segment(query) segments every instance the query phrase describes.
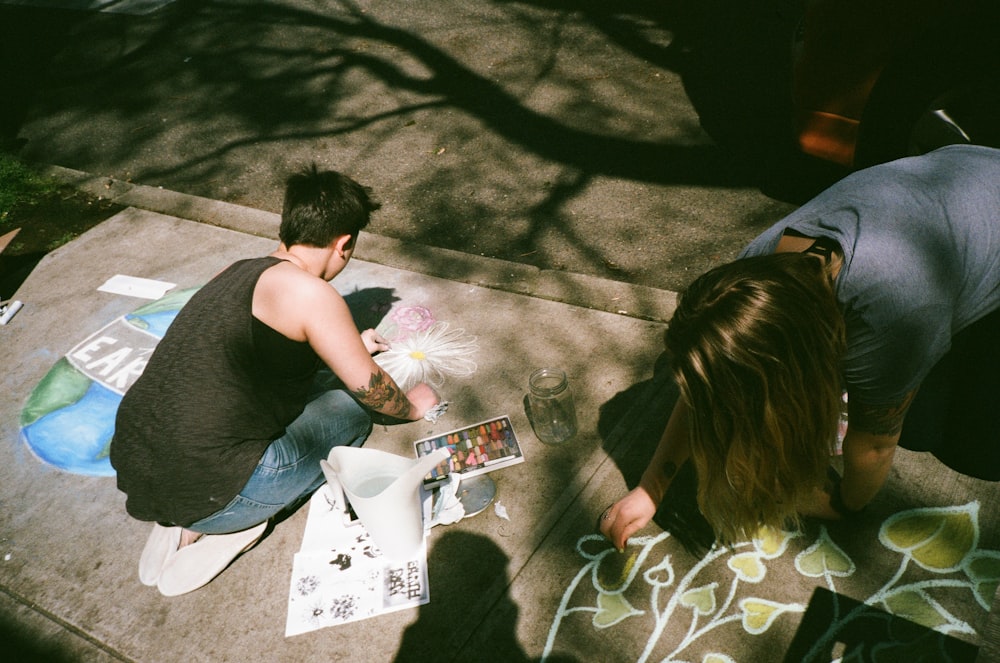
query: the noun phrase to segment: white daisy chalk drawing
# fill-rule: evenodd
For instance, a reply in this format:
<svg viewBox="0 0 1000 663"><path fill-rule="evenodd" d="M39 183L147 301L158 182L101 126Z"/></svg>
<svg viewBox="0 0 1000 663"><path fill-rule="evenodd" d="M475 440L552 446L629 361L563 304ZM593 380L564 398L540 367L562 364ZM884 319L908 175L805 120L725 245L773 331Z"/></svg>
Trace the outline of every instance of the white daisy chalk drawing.
<svg viewBox="0 0 1000 663"><path fill-rule="evenodd" d="M414 331L403 337L392 340L390 349L373 358L397 383L405 391L422 382L438 388L449 377L465 377L473 374L478 367L472 357L478 349L477 338L465 333L465 329L451 329L446 322L435 322L425 329Z"/></svg>

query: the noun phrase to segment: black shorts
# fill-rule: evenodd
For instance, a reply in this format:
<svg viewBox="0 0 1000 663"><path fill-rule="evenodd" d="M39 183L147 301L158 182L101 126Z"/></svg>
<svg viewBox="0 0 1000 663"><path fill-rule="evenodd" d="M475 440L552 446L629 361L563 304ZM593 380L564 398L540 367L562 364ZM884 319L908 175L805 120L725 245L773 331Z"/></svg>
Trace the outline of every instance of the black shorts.
<svg viewBox="0 0 1000 663"><path fill-rule="evenodd" d="M953 337L951 350L936 364L921 385L904 421L900 446L915 451L928 451L957 472L982 479L1000 481L1000 310L990 313Z"/></svg>

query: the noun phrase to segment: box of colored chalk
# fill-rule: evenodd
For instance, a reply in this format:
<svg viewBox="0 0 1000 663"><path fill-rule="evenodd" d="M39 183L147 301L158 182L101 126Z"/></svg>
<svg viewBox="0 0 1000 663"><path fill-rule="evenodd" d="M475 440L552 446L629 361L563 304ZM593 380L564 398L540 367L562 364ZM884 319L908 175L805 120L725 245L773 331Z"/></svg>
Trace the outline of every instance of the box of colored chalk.
<svg viewBox="0 0 1000 663"><path fill-rule="evenodd" d="M509 417L501 416L413 442L417 457L426 455L446 445L452 452L451 457L428 474L424 481L425 486L432 487L443 480L451 473L459 473L463 478L485 473L523 462L524 457Z"/></svg>

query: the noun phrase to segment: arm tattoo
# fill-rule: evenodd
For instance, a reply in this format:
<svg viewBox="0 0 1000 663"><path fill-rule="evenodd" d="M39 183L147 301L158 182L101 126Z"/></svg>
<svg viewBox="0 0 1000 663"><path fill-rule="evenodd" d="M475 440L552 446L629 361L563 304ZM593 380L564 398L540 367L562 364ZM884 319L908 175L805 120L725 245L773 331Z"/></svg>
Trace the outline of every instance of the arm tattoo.
<svg viewBox="0 0 1000 663"><path fill-rule="evenodd" d="M897 404L870 406L864 404L849 402L849 413L848 418L849 426L863 432L875 435L891 436L900 435L906 412L916 392L911 392L904 397L903 401Z"/></svg>
<svg viewBox="0 0 1000 663"><path fill-rule="evenodd" d="M676 474L677 470L677 465L672 461L668 461L663 465L662 470L664 477L668 478L672 478Z"/></svg>
<svg viewBox="0 0 1000 663"><path fill-rule="evenodd" d="M353 392L359 401L372 409L394 417L405 418L410 414L410 403L408 398L390 378L383 371L379 370L372 374L367 387L360 387Z"/></svg>

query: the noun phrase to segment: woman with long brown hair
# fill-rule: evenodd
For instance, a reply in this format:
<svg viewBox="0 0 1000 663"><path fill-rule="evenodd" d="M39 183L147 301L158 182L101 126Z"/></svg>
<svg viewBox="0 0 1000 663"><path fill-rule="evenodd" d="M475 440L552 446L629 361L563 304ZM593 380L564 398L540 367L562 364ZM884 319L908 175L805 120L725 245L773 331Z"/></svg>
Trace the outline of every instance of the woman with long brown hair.
<svg viewBox="0 0 1000 663"><path fill-rule="evenodd" d="M652 518L681 466L690 459L697 474L699 508L721 541L730 543L749 538L762 526L785 527L803 517L843 518L863 509L885 483L897 445L931 453L954 470L988 480L1000 480L1000 218L1000 150L971 146L949 146L920 157L903 159L852 174L756 238L735 261L700 276L681 297L665 337L680 395L661 440L638 486L602 513L599 529L619 548ZM829 471L838 426L843 389L847 391L849 424L843 442L843 478Z"/></svg>

